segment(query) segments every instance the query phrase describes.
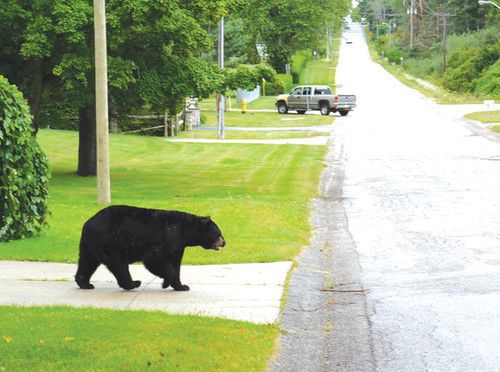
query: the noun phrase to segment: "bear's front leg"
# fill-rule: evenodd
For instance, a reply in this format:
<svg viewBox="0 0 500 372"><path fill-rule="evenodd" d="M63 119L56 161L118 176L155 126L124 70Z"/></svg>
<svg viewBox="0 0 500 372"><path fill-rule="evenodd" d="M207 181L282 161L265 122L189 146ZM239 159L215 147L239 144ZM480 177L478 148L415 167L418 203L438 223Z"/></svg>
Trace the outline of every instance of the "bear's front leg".
<svg viewBox="0 0 500 372"><path fill-rule="evenodd" d="M176 255L173 256L172 262L173 274L172 287L177 291L189 291L190 287L187 285L182 284L180 280L180 268L185 248L183 248L178 251Z"/></svg>

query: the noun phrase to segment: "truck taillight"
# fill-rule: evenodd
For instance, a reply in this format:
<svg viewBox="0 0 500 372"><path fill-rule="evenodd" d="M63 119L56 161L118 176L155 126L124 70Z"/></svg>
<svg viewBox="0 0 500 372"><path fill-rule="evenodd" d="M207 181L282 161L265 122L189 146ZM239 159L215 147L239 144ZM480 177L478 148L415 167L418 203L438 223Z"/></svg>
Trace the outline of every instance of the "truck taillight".
<svg viewBox="0 0 500 372"><path fill-rule="evenodd" d="M335 101L337 104L338 100L338 95L335 95L334 99L334 103Z"/></svg>

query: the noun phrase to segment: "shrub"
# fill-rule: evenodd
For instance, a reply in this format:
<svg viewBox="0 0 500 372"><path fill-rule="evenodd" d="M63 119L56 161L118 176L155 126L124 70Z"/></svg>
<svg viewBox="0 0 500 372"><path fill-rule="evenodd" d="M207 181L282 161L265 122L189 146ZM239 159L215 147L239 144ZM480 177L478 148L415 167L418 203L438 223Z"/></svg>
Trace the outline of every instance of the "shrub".
<svg viewBox="0 0 500 372"><path fill-rule="evenodd" d="M480 78L476 80L475 94L476 93L491 99L498 100L500 99L500 60L497 60L496 63L489 68L485 70L485 71Z"/></svg>
<svg viewBox="0 0 500 372"><path fill-rule="evenodd" d="M312 58L312 53L310 49L304 49L306 50L301 50L297 52L292 56L291 61L291 74L293 78L293 83L298 83L302 72L311 58Z"/></svg>
<svg viewBox="0 0 500 372"><path fill-rule="evenodd" d="M497 62L500 55L500 44L494 45L487 45L471 49L462 49L452 54L449 60L448 67L444 75L443 84L448 89L460 92L472 92L476 90L476 82L480 77L483 71Z"/></svg>
<svg viewBox="0 0 500 372"><path fill-rule="evenodd" d="M27 102L16 87L8 83L7 79L0 75L0 241L7 241L36 235L46 227L47 203L48 166L46 157L40 148L33 134L30 113Z"/></svg>
<svg viewBox="0 0 500 372"><path fill-rule="evenodd" d="M275 81L271 83L267 83L266 86L266 96L273 96L281 94L284 92L284 86L282 80L278 79L275 79Z"/></svg>
<svg viewBox="0 0 500 372"><path fill-rule="evenodd" d="M277 74L274 82L267 84L266 89L266 95L273 96L285 93L290 91L294 84L293 85L292 75L286 74Z"/></svg>

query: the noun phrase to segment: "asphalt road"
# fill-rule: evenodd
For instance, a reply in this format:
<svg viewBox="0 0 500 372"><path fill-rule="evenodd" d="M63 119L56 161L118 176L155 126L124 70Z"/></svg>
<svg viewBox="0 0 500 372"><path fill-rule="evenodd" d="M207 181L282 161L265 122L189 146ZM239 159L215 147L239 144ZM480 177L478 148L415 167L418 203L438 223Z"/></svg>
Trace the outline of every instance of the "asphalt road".
<svg viewBox="0 0 500 372"><path fill-rule="evenodd" d="M399 82L378 65L371 62L360 27L353 25L349 37L354 44L342 44L336 82L343 84L340 93L356 93L359 108L347 117L336 119L327 161L328 165L321 182L321 198L315 201L312 216L314 235L310 246L305 249L291 278L288 301L282 316L283 333L279 353L270 370L294 371L498 371L500 367L500 221L500 142L479 135L458 118L468 111L476 111L477 107L454 107L437 105Z"/></svg>

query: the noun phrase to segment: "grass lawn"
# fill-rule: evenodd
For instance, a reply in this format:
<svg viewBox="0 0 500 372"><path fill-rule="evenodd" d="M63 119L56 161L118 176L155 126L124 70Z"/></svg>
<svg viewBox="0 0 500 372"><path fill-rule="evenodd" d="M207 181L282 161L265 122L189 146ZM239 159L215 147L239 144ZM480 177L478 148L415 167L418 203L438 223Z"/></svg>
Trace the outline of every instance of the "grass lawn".
<svg viewBox="0 0 500 372"><path fill-rule="evenodd" d="M319 85L328 85L332 87L334 86L335 82L336 61L334 60L327 61L325 58L321 60L313 60L308 63L304 70L301 74L300 79L300 84Z"/></svg>
<svg viewBox="0 0 500 372"><path fill-rule="evenodd" d="M311 126L328 125L333 123L333 116L314 115L314 114L299 115L294 112L284 115L279 114L276 112L248 112L244 114L240 112L225 112L225 126L244 127L292 127ZM213 111L207 111L202 114L206 116L206 123L203 125L213 126L217 126L217 113Z"/></svg>
<svg viewBox="0 0 500 372"><path fill-rule="evenodd" d="M271 325L261 325L215 318L173 315L157 312L104 310L87 308L55 307L0 307L0 371L35 371L124 370L139 371L148 369L173 371L224 371L228 370L263 371L272 352L279 328Z"/></svg>
<svg viewBox="0 0 500 372"><path fill-rule="evenodd" d="M196 246L187 250L184 262L193 264L210 263L266 262L292 259L307 242L310 236L309 211L310 198L317 196L319 179L327 146L267 145L168 143L161 138L129 135L110 135L112 203L185 211L201 215L211 215L220 227L228 243L221 252L207 251ZM96 202L96 178L76 176L78 133L69 131L41 130L37 138L48 156L53 176L49 188L51 217L49 230L40 237L0 243L0 259L64 262L76 262L78 253L78 245L82 224L101 208Z"/></svg>
<svg viewBox="0 0 500 372"><path fill-rule="evenodd" d="M492 127L489 129L497 133L500 133L500 125L496 125Z"/></svg>
<svg viewBox="0 0 500 372"><path fill-rule="evenodd" d="M476 112L465 115L465 118L473 120L476 120L485 123L499 123L500 121L500 110L493 110L491 111L486 111Z"/></svg>
<svg viewBox="0 0 500 372"><path fill-rule="evenodd" d="M254 132L248 131L225 131L225 139L277 139L300 138L306 138L320 136L327 136L327 133L311 132L278 131L258 131ZM184 132L181 133L178 138L208 139L218 139L218 135L217 131L195 130L196 131Z"/></svg>

